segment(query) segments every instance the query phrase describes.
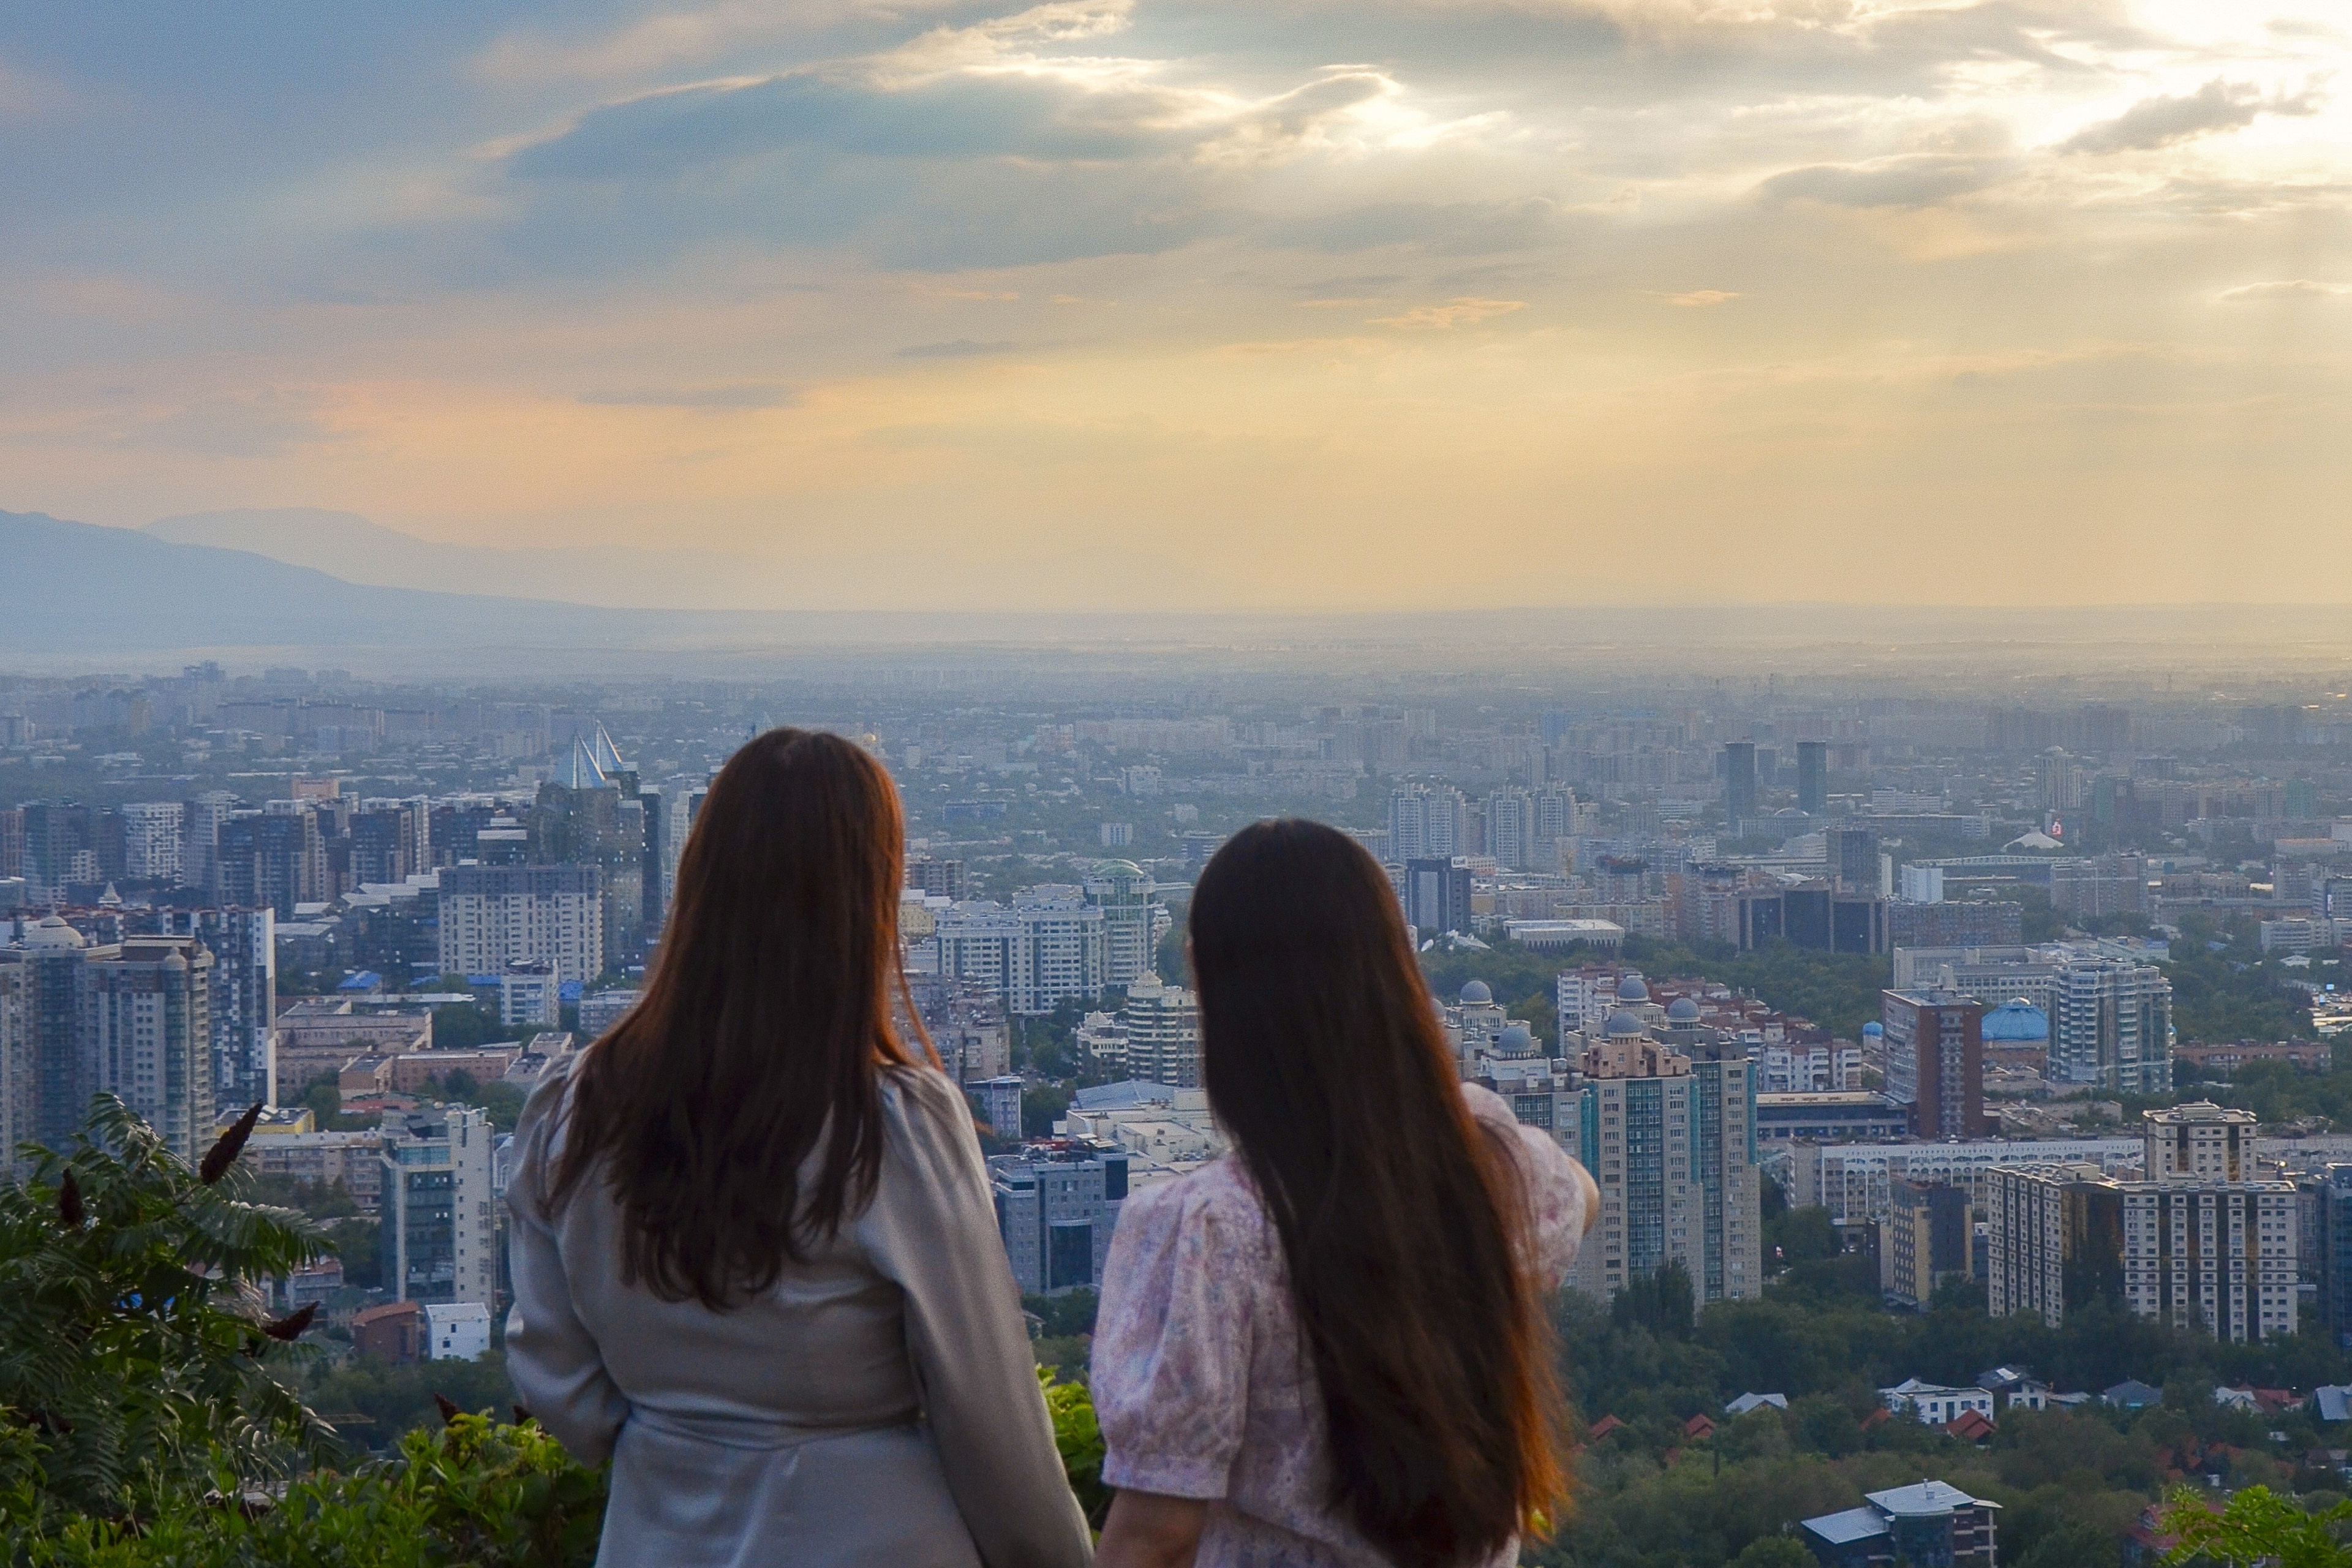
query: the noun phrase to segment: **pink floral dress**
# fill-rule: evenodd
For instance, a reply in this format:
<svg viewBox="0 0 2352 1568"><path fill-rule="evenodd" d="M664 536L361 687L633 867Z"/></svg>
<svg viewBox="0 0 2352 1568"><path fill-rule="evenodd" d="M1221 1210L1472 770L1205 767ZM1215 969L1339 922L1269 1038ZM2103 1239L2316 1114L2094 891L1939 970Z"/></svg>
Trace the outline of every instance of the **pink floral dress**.
<svg viewBox="0 0 2352 1568"><path fill-rule="evenodd" d="M1194 1568L1351 1568L1387 1561L1345 1521L1329 1513L1322 1415L1310 1365L1303 1365L1280 1241L1241 1162L1227 1156L1179 1179L1138 1192L1125 1203L1109 1252L1091 1363L1091 1387L1108 1451L1102 1472L1108 1485L1211 1503ZM1572 1159L1543 1131L1517 1126L1500 1097L1468 1084L1463 1089L1475 1117L1515 1131L1531 1202L1533 1258L1547 1289L1566 1275L1585 1229L1584 1192ZM1517 1563L1516 1545L1496 1557L1497 1566Z"/></svg>

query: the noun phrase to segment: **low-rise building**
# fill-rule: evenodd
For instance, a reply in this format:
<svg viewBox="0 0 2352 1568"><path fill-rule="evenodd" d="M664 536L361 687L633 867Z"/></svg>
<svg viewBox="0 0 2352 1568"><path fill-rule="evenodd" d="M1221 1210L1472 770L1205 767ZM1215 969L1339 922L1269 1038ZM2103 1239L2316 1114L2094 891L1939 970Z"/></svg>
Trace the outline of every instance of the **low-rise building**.
<svg viewBox="0 0 2352 1568"><path fill-rule="evenodd" d="M993 1156L989 1162L1000 1232L1013 1272L1024 1294L1054 1294L1100 1284L1102 1268L1129 1185L1129 1154L1125 1149L1087 1141L1063 1139L1031 1143L1018 1154Z"/></svg>
<svg viewBox="0 0 2352 1568"><path fill-rule="evenodd" d="M1802 1521L1800 1528L1806 1543L1827 1568L1873 1568L1898 1563L1947 1564L1953 1568L1995 1568L1998 1503L1977 1499L1942 1481L1924 1480L1913 1485L1867 1494L1862 1507Z"/></svg>
<svg viewBox="0 0 2352 1568"><path fill-rule="evenodd" d="M491 1348L491 1321L488 1307L478 1301L430 1303L424 1306L425 1355L429 1360L477 1360Z"/></svg>

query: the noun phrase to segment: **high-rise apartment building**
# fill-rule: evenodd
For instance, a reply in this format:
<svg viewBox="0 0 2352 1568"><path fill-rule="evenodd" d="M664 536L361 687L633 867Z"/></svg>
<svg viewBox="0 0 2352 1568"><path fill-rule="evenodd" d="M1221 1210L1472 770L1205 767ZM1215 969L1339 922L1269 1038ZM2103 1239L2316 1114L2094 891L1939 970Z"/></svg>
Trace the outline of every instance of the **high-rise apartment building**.
<svg viewBox="0 0 2352 1568"><path fill-rule="evenodd" d="M1735 836L1744 831L1741 825L1758 816L1759 801L1756 744L1751 742L1732 742L1723 747L1726 789L1726 817L1728 831Z"/></svg>
<svg viewBox="0 0 2352 1568"><path fill-rule="evenodd" d="M1797 808L1809 816L1824 816L1828 809L1828 744L1820 741L1800 741L1797 744Z"/></svg>
<svg viewBox="0 0 2352 1568"><path fill-rule="evenodd" d="M225 907L269 907L280 921L292 920L297 903L322 901L325 897L326 858L317 814L300 803L275 802L269 811L233 816L221 826L208 883L212 901Z"/></svg>
<svg viewBox="0 0 2352 1568"><path fill-rule="evenodd" d="M1601 1194L1600 1212L1578 1258L1570 1281L1593 1295L1612 1296L1632 1279L1677 1262L1689 1273L1698 1302L1754 1296L1761 1290L1759 1184L1756 1163L1754 1065L1731 1047L1710 1043L1696 1060L1654 1040L1631 1011L1612 1012L1599 1042L1585 1052L1572 1126L1558 1134L1593 1175Z"/></svg>
<svg viewBox="0 0 2352 1568"><path fill-rule="evenodd" d="M2097 1296L2120 1292L2123 1249L2122 1186L2094 1163L2045 1162L1995 1167L1982 1177L1989 1237L1988 1268L1989 1313L1996 1318L2032 1310L2053 1327L2062 1322L2068 1309L2084 1306Z"/></svg>
<svg viewBox="0 0 2352 1568"><path fill-rule="evenodd" d="M2330 1344L2339 1349L2352 1349L2352 1163L2330 1163L2315 1186L2315 1244L2305 1249L2315 1256L2320 1322ZM0 1008L5 1005L5 995L0 995Z"/></svg>
<svg viewBox="0 0 2352 1568"><path fill-rule="evenodd" d="M2252 1111L2200 1101L2147 1111L2144 1116L2145 1160L2143 1169L2147 1180L2168 1183L2240 1182L2254 1174L2253 1144L2259 1124Z"/></svg>
<svg viewBox="0 0 2352 1568"><path fill-rule="evenodd" d="M1109 985L1129 985L1150 973L1154 966L1157 932L1153 879L1130 860L1107 860L1095 864L1083 885L1087 901L1101 910L1104 980Z"/></svg>
<svg viewBox="0 0 2352 1568"><path fill-rule="evenodd" d="M1896 988L1925 986L1967 993L1993 1006L2020 997L2042 1010L2050 1019L2049 1076L2055 1081L2094 1086L2115 1093L2156 1093L2170 1089L2171 987L2161 968L2107 944L2074 942L2000 948L1910 949L1897 955Z"/></svg>
<svg viewBox="0 0 2352 1568"><path fill-rule="evenodd" d="M492 1165L494 1132L484 1111L465 1105L439 1105L402 1115L387 1115L382 1134L379 1258L383 1279L396 1300L433 1303L466 1301L495 1306L498 1268Z"/></svg>
<svg viewBox="0 0 2352 1568"><path fill-rule="evenodd" d="M1534 796L1525 789L1508 788L1492 792L1486 802L1486 851L1504 868L1525 869L1537 865L1537 813Z"/></svg>
<svg viewBox="0 0 2352 1568"><path fill-rule="evenodd" d="M53 914L33 924L20 942L0 952L0 965L13 972L0 985L6 1019L0 1023L0 1092L8 1100L5 1118L14 1134L58 1150L68 1146L96 1092L113 1093L156 1129L173 1152L190 1162L199 1157L213 1137L215 1102L209 1009L213 955L192 938L142 935L108 943L94 943Z"/></svg>
<svg viewBox="0 0 2352 1568"><path fill-rule="evenodd" d="M1886 1055L1885 1087L1889 1098L1912 1109L1916 1134L1929 1139L1980 1137L1989 1131L1983 1109L1982 1003L1958 992L1888 990L1882 993L1882 1024Z"/></svg>
<svg viewBox="0 0 2352 1568"><path fill-rule="evenodd" d="M1972 1232L1969 1191L1960 1186L1916 1183L1898 1178L1891 1184L1891 1202L1882 1249L1882 1284L1887 1298L1899 1304L1916 1308L1927 1304L1943 1281L1969 1275Z"/></svg>
<svg viewBox="0 0 2352 1568"><path fill-rule="evenodd" d="M184 839L184 806L179 801L131 803L121 807L119 814L123 832L124 876L176 886L181 874Z"/></svg>
<svg viewBox="0 0 2352 1568"><path fill-rule="evenodd" d="M2209 1103L2147 1113L2141 1179L2115 1181L2086 1166L2001 1168L1988 1173L1991 1311L1996 1315L2031 1310L2053 1322L2095 1295L2117 1297L2135 1315L2240 1343L2297 1332L2300 1219L2296 1188L2289 1182L2252 1177L2252 1118Z"/></svg>
<svg viewBox="0 0 2352 1568"><path fill-rule="evenodd" d="M552 965L561 981L586 984L602 972L604 963L603 872L597 866L454 866L440 873L438 927L439 968L449 973L498 974L517 960Z"/></svg>
<svg viewBox="0 0 2352 1568"><path fill-rule="evenodd" d="M1064 1000L1090 1001L1098 997L1106 984L1104 910L1087 901L1082 888L1049 884L1023 890L1009 906L987 900L959 903L939 914L934 937L940 974L983 983L1003 997L1009 1010L1019 1016L1049 1013Z"/></svg>
<svg viewBox="0 0 2352 1568"><path fill-rule="evenodd" d="M276 1058L275 911L264 908L166 910L161 919L167 933L193 937L211 952L211 1074L217 1105L240 1110L257 1100L275 1107L278 1102Z"/></svg>
<svg viewBox="0 0 2352 1568"><path fill-rule="evenodd" d="M36 1138L35 1121L38 1106L38 1086L26 1006L29 989L29 969L20 962L10 962L5 953L0 953L0 1179L5 1179L15 1165L19 1146Z"/></svg>
<svg viewBox="0 0 2352 1568"><path fill-rule="evenodd" d="M1076 1141L1030 1145L1018 1155L998 1155L989 1161L1001 1236L1016 1281L1024 1294L1055 1294L1098 1284L1119 1212L1128 1194L1129 1154L1118 1147Z"/></svg>
<svg viewBox="0 0 2352 1568"><path fill-rule="evenodd" d="M1397 863L1423 858L1449 858L1468 853L1468 804L1460 791L1450 786L1416 785L1399 789L1391 795L1389 820L1391 860Z"/></svg>
<svg viewBox="0 0 2352 1568"><path fill-rule="evenodd" d="M1155 974L1148 974L1130 987L1120 1018L1125 1036L1125 1070L1128 1077L1178 1089L1201 1088L1200 1053L1201 1049L1197 997L1187 988L1162 984Z"/></svg>

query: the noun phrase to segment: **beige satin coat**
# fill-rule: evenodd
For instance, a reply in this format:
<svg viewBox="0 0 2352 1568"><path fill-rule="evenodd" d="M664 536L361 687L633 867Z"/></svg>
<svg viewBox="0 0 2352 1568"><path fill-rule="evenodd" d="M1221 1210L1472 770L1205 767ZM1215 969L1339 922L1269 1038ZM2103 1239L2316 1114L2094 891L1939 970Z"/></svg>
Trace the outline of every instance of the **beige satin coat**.
<svg viewBox="0 0 2352 1568"><path fill-rule="evenodd" d="M929 1068L884 1071L885 1158L871 1204L762 1295L727 1313L664 1300L621 1279L620 1215L602 1184L583 1182L551 1217L541 1214L541 1194L561 1144L564 1076L536 1089L520 1119L509 1203L514 1301L505 1347L519 1400L583 1463L613 1462L600 1565L709 1564L745 1568L1078 1568L1091 1560L1089 1534L1061 1468L969 1109L958 1089Z"/></svg>

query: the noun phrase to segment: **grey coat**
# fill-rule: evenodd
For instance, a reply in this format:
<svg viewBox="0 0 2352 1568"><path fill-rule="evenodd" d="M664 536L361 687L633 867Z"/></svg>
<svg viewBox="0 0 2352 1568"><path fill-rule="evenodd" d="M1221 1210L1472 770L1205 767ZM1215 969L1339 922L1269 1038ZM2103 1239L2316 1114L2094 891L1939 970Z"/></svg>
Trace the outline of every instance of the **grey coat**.
<svg viewBox="0 0 2352 1568"><path fill-rule="evenodd" d="M735 1568L1080 1568L1090 1561L1089 1531L1063 1477L968 1106L946 1078L928 1068L884 1071L885 1159L871 1204L762 1295L726 1313L659 1298L621 1279L620 1213L601 1184L584 1182L550 1219L539 1201L562 1138L562 1076L539 1087L522 1112L511 1186L513 1306L505 1345L520 1399L583 1462L614 1464L599 1565L724 1564Z"/></svg>

